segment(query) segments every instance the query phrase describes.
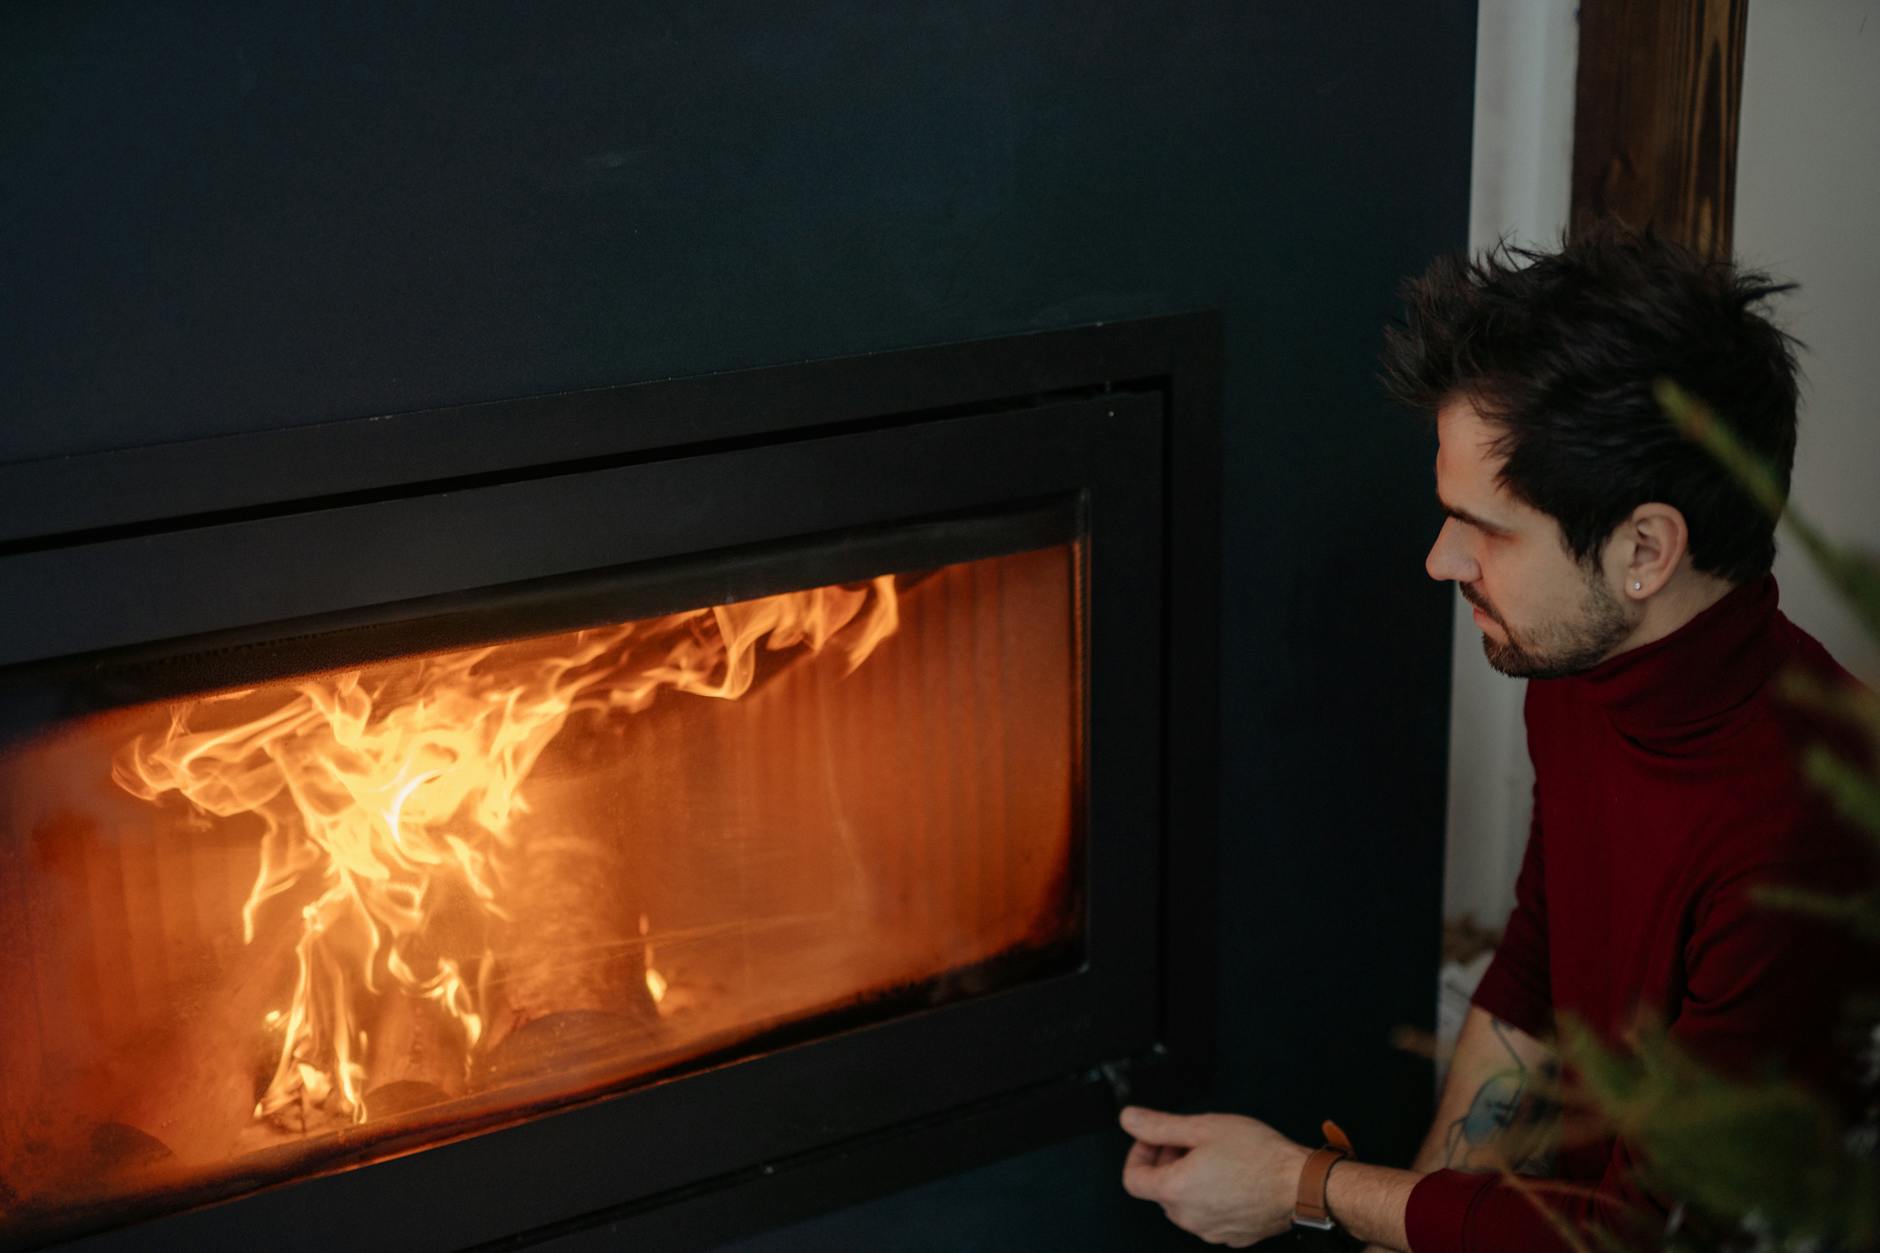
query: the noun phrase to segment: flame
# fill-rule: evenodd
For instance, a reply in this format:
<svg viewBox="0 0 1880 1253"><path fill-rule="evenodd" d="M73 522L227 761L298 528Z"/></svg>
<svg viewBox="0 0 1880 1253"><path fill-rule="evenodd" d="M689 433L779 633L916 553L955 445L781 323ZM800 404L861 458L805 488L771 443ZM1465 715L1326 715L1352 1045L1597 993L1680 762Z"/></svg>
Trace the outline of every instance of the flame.
<svg viewBox="0 0 1880 1253"><path fill-rule="evenodd" d="M828 586L565 635L442 653L179 702L162 737L138 737L117 752L112 776L123 789L152 803L173 791L202 813L223 819L252 814L261 824L258 872L240 913L245 942L253 943L262 914L279 897L300 900L296 979L287 1006L269 1010L262 1025L282 1036L273 1074L254 1111L259 1120L319 1108L337 1117L364 1122L373 1059L365 1025L370 998L401 996L432 1003L448 1017L463 1045L465 1070L492 1022L489 987L499 961L490 940L492 923L507 919L500 852L514 843L513 823L529 809L523 787L541 756L575 711L638 713L663 689L727 700L741 698L756 680L759 642L768 650L840 648L851 672L899 627L894 576L882 576L865 587ZM643 978L656 1003L667 990L647 944Z"/></svg>
<svg viewBox="0 0 1880 1253"><path fill-rule="evenodd" d="M643 937L642 956L645 986L656 1007L663 1004L669 985L668 979L655 967L655 948L649 937L651 920L644 912L639 915L639 935Z"/></svg>

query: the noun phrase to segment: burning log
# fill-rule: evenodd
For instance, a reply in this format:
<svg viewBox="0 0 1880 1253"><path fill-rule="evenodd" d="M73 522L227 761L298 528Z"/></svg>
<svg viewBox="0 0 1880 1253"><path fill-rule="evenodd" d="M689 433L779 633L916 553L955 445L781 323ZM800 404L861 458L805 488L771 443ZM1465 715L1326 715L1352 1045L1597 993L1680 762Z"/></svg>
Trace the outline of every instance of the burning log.
<svg viewBox="0 0 1880 1253"><path fill-rule="evenodd" d="M559 1069L580 1067L657 1030L659 1018L638 960L637 908L624 897L627 874L620 845L602 823L575 831L533 829L521 840L516 862L506 873L511 916L501 989L506 1029L477 1067L476 1082L481 1087ZM605 813L593 798L561 796L542 807L547 813Z"/></svg>
<svg viewBox="0 0 1880 1253"><path fill-rule="evenodd" d="M462 1094L468 1063L461 1028L433 1003L395 991L385 997L370 1032L371 1050L368 1060L370 1083L366 1093L366 1114L369 1121L436 1104Z"/></svg>
<svg viewBox="0 0 1880 1253"><path fill-rule="evenodd" d="M617 893L618 852L603 833L585 832L530 840L515 884L513 940L505 989L512 1018L518 1025L555 1012L588 1010L637 1016L652 1005L642 985L634 981L629 949L638 946L630 909L623 909Z"/></svg>

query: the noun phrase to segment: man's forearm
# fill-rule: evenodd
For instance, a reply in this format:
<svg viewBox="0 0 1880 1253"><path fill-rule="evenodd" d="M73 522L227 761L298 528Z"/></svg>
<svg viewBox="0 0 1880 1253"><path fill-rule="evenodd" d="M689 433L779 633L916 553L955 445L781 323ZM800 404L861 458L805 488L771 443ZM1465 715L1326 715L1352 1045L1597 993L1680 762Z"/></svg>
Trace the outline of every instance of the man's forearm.
<svg viewBox="0 0 1880 1253"><path fill-rule="evenodd" d="M1557 1069L1553 1051L1542 1042L1472 1006L1460 1036L1432 1129L1412 1165L1421 1173L1448 1168L1472 1171L1507 1169L1525 1173L1548 1172L1556 1104Z"/></svg>
<svg viewBox="0 0 1880 1253"><path fill-rule="evenodd" d="M1432 1126L1407 1173L1354 1163L1340 1163L1333 1171L1328 1191L1343 1172L1356 1195L1346 1203L1358 1207L1361 1222L1383 1221L1375 1230L1344 1224L1359 1238L1370 1242L1369 1253L1407 1248L1402 1221L1410 1190L1424 1174L1440 1170L1534 1169L1547 1138L1533 1122L1547 1118L1554 1067L1553 1053L1545 1044L1497 1020L1478 1008L1471 1008L1460 1036ZM1384 1195L1385 1184L1402 1191L1402 1199ZM1373 1175L1384 1182L1372 1189Z"/></svg>
<svg viewBox="0 0 1880 1253"><path fill-rule="evenodd" d="M1352 1236L1374 1247L1402 1252L1408 1249L1405 1218L1409 1195L1422 1175L1418 1172L1401 1170L1346 1160L1333 1166L1326 1184L1326 1204L1334 1220Z"/></svg>

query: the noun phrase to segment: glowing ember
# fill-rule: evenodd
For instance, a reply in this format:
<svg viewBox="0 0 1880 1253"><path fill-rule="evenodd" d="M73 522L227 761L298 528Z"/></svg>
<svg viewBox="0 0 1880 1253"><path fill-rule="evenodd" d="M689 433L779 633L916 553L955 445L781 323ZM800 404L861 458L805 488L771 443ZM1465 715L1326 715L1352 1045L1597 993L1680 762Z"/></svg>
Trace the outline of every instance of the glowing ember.
<svg viewBox="0 0 1880 1253"><path fill-rule="evenodd" d="M365 1121L380 1021L400 1022L407 1038L416 1013L440 1013L460 1044L465 1071L490 1038L498 973L492 929L510 919L504 856L515 843L514 822L530 808L522 790L543 753L575 711L630 713L646 709L660 689L735 700L753 686L760 641L770 650L840 648L852 670L898 627L894 578L884 575L866 588L826 587L562 636L431 655L392 667L359 669L178 703L166 734L136 738L116 755L113 776L126 791L152 802L173 791L202 813L224 818L250 814L261 823L259 868L242 911L245 940L254 943L258 916L271 905L299 910L298 972L288 1005L267 1011L263 1025L280 1036L278 1058L254 1116L305 1128L315 1108L328 1117ZM656 1005L668 995L641 916L644 986Z"/></svg>

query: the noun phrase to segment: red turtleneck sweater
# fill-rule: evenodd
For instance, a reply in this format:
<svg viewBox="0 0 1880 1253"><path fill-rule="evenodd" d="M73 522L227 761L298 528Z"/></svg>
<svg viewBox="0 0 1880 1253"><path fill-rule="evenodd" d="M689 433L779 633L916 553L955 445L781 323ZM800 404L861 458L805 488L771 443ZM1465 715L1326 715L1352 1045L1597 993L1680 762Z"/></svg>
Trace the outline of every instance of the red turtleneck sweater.
<svg viewBox="0 0 1880 1253"><path fill-rule="evenodd" d="M1558 1014L1571 1016L1612 1042L1643 1012L1661 1018L1682 1046L1720 1069L1740 1074L1765 1074L1772 1064L1823 1089L1837 1086L1833 1042L1848 984L1846 942L1829 928L1751 899L1754 885L1772 881L1845 886L1870 871L1794 766L1811 734L1771 681L1789 667L1851 682L1820 646L1778 612L1775 581L1768 578L1738 588L1677 632L1570 678L1530 682L1526 702L1527 743L1536 769L1534 821L1505 937L1473 1000L1490 1014L1538 1037L1551 1035ZM1621 1208L1663 1213L1631 1180L1635 1160L1622 1140L1562 1149L1556 1176L1583 1187L1550 1198L1554 1219L1498 1176L1439 1171L1422 1178L1409 1199L1406 1222L1413 1253L1481 1253L1565 1248L1553 1224L1560 1219L1577 1228L1614 1226Z"/></svg>

